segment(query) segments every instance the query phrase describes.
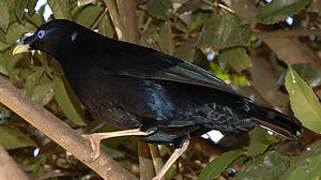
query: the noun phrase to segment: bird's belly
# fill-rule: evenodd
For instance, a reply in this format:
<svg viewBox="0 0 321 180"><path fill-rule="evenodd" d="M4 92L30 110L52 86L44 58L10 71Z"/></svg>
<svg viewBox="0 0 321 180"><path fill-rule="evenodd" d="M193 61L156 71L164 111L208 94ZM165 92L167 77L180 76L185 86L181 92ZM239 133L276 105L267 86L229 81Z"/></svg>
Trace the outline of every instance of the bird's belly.
<svg viewBox="0 0 321 180"><path fill-rule="evenodd" d="M135 116L128 112L123 108L119 106L119 95L117 89L113 89L113 82L110 82L102 76L92 75L92 73L86 72L87 74L81 73L74 73L74 76L66 76L71 86L75 93L86 108L90 114L92 116L100 120L105 121L110 125L115 127L119 129L123 129L136 128L140 126L140 123Z"/></svg>
<svg viewBox="0 0 321 180"><path fill-rule="evenodd" d="M102 99L94 98L90 100L86 99L82 100L84 104L87 108L90 114L94 117L100 120L105 121L110 125L115 127L119 129L126 129L137 128L140 126L141 122L137 120L138 119L131 114L127 112L125 112L121 109L113 106L107 106L98 102Z"/></svg>

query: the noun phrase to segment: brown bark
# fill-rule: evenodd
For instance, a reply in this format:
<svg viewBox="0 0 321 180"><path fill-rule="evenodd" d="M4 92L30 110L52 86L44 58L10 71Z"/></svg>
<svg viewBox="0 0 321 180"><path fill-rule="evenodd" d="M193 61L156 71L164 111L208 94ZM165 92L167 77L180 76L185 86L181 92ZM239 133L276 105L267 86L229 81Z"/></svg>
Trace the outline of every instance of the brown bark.
<svg viewBox="0 0 321 180"><path fill-rule="evenodd" d="M140 176L140 180L148 180L152 179L155 175L154 167L153 162L151 158L150 150L149 149L148 144L144 143L145 142L138 141L139 162Z"/></svg>
<svg viewBox="0 0 321 180"><path fill-rule="evenodd" d="M137 45L138 41L137 24L136 9L136 5L134 0L117 0L117 3L119 11L120 20L124 28L123 27L124 32L123 33L125 37L124 40L129 42L136 43Z"/></svg>
<svg viewBox="0 0 321 180"><path fill-rule="evenodd" d="M124 29L120 20L120 17L117 11L117 8L114 2L115 1L109 0L104 0L104 2L107 8L111 18L113 24L115 29L115 31L119 40L124 40L125 38L124 33Z"/></svg>
<svg viewBox="0 0 321 180"><path fill-rule="evenodd" d="M162 162L162 157L161 157L158 149L156 144L149 144L149 147L151 155L153 160L153 164L155 168L156 174L158 174L164 165L163 160Z"/></svg>
<svg viewBox="0 0 321 180"><path fill-rule="evenodd" d="M27 180L29 179L16 163L14 160L1 145L0 148L0 179L3 180L11 179L16 180Z"/></svg>

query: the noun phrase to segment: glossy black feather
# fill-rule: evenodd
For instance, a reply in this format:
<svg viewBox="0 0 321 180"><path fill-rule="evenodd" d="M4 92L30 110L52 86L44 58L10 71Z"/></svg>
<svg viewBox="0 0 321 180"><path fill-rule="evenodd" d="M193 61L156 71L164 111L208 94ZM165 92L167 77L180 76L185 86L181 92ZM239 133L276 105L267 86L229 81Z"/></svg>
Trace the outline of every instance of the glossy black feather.
<svg viewBox="0 0 321 180"><path fill-rule="evenodd" d="M74 91L92 115L108 122L112 125L122 129L135 128L139 127L143 130L156 130L156 133L141 139L151 142L171 142L179 145L182 139L201 134L212 129L230 132L246 131L256 126L262 126L277 132L285 136L292 138L298 135L300 131L300 126L290 118L276 111L263 107L255 105L246 98L235 91L228 85L221 80L200 68L176 58L148 48L107 38L72 22L65 20L55 20L38 28L47 32L44 39L39 39L35 35L26 39L24 43L31 43L31 48L42 50L55 57L61 64Z"/></svg>

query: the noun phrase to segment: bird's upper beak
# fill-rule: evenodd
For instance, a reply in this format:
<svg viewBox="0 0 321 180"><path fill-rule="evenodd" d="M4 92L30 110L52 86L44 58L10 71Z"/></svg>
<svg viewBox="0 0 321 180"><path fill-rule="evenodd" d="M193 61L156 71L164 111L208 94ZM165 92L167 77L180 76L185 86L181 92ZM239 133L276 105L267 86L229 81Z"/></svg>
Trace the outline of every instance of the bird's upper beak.
<svg viewBox="0 0 321 180"><path fill-rule="evenodd" d="M23 43L17 45L14 49L12 53L14 55L30 51L31 50L33 49L30 46L32 43L36 41L36 37L35 39L32 35L31 37L26 38Z"/></svg>
<svg viewBox="0 0 321 180"><path fill-rule="evenodd" d="M30 44L18 44L14 49L12 53L14 55L22 53L27 52L30 50Z"/></svg>

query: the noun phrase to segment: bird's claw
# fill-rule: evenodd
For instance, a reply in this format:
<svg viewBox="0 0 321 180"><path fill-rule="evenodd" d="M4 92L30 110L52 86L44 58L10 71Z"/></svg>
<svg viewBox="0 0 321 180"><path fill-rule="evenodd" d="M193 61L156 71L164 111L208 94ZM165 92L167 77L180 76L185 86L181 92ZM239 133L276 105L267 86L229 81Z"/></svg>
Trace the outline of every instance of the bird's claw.
<svg viewBox="0 0 321 180"><path fill-rule="evenodd" d="M93 134L89 135L83 135L81 136L89 140L91 144L92 151L90 155L90 159L86 160L87 163L91 163L98 159L100 155L100 149L99 147L100 143L100 139L99 139Z"/></svg>

